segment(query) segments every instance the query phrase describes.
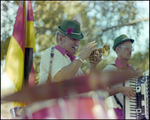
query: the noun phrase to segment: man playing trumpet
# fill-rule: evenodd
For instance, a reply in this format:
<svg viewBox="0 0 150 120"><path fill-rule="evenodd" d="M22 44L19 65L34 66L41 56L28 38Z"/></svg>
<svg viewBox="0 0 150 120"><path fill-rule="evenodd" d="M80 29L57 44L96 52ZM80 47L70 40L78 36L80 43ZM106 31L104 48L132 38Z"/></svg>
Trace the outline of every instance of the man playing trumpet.
<svg viewBox="0 0 150 120"><path fill-rule="evenodd" d="M52 68L51 75L52 79L50 79L54 82L58 82L60 81L74 78L75 76L79 76L84 75L80 67L81 67L83 61L87 59L94 50L96 50L95 46L98 44L94 41L87 44L83 47L78 57L73 56L75 55L78 49L80 41L80 39L83 39L84 37L80 30L80 25L77 21L73 20L64 20L60 26L58 26L58 29L59 31L56 38L57 44L58 45L54 46L54 55L53 59L50 55L52 50L52 47L46 49L41 58L40 67L40 81L39 79L40 84L46 83L47 78L49 74L50 62L51 60L52 62ZM96 69L97 64L101 61L101 54L99 54L99 58L100 58L97 62L93 63L90 63L90 71Z"/></svg>

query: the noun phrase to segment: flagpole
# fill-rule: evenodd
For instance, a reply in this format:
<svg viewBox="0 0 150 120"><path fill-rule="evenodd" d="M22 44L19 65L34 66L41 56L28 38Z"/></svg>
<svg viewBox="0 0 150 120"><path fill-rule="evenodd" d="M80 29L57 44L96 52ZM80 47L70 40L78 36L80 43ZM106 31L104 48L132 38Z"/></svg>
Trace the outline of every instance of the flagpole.
<svg viewBox="0 0 150 120"><path fill-rule="evenodd" d="M34 65L33 67L33 51L34 53L35 51L35 38L34 23L34 19L32 5L32 1L28 1L28 5L27 20L27 36L26 34L27 40L26 38L27 42L26 40L27 43L26 46L26 50L27 48L30 49L30 53L32 53L32 58L31 63L32 65L29 65L32 67L28 70L30 71L29 74L28 83L28 87L32 87L36 85L35 82Z"/></svg>
<svg viewBox="0 0 150 120"><path fill-rule="evenodd" d="M24 50L25 48L24 52L25 50L24 55L24 75L23 84L22 88L24 88L26 83L25 82L25 66L26 52L27 38L27 16L28 4L27 6L28 1L24 1L24 14L25 18L24 16L25 26L25 42L24 46L25 44Z"/></svg>
<svg viewBox="0 0 150 120"><path fill-rule="evenodd" d="M25 49L24 64L24 82L23 87L27 86L28 88L29 77L32 66L33 60L33 48L27 46L27 37L28 39L27 34L28 36L27 31L28 33L27 29L28 25L27 27L27 19L28 15L27 17L28 13L28 1L25 1Z"/></svg>

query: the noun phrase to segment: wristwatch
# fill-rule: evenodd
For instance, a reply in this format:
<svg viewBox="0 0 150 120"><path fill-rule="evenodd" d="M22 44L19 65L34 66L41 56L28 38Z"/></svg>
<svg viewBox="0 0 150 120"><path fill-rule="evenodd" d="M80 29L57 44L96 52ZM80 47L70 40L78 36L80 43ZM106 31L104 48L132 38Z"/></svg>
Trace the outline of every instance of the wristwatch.
<svg viewBox="0 0 150 120"><path fill-rule="evenodd" d="M76 60L80 60L82 62L84 61L78 56L74 59Z"/></svg>

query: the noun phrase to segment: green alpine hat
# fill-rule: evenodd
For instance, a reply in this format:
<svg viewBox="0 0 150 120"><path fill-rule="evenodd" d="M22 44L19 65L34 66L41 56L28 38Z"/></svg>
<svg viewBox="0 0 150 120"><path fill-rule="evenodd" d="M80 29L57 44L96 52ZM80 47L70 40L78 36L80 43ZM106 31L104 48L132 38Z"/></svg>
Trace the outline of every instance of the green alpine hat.
<svg viewBox="0 0 150 120"><path fill-rule="evenodd" d="M80 25L77 21L73 20L63 20L62 24L59 26L58 25L58 30L62 33L72 38L77 39L83 39L84 37L80 30Z"/></svg>
<svg viewBox="0 0 150 120"><path fill-rule="evenodd" d="M126 41L130 40L133 44L134 40L130 38L129 38L124 34L121 35L114 40L113 50L115 51L115 48L120 44L125 41Z"/></svg>

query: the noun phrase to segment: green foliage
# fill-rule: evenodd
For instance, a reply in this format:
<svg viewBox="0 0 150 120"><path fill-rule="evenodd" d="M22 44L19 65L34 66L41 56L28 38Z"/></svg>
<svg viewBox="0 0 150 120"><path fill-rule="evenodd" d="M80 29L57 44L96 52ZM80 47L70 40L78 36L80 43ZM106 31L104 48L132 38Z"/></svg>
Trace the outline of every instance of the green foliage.
<svg viewBox="0 0 150 120"><path fill-rule="evenodd" d="M139 18L139 12L142 10L138 8L136 1L87 1L89 2L81 1L32 1L33 8L35 32L36 50L34 53L34 57L33 61L35 70L36 81L38 85L40 69L39 71L40 59L43 51L49 47L56 44L56 37L57 27L61 24L62 20L67 19L72 19L75 15L80 14L82 19L82 25L81 30L84 34L89 33L85 37L80 43L80 47L83 47L87 43L96 40L98 43L97 47L102 47L106 43L110 44L111 48L113 43L114 38L123 33L126 33L130 37L135 38L138 42L141 31L140 31L143 27L144 22L136 22ZM10 31L12 31L17 11L19 2L6 1L2 3L2 14L3 18L1 23L2 27L1 42L2 45L1 50L1 60L4 60L6 55L9 43L10 38L12 34ZM145 51L145 53L135 53L130 62L134 66L138 69L142 69L143 71L149 69L148 64L149 66L149 45L148 47L148 51ZM115 60L115 56L112 51L110 55L107 59L103 59L103 61L98 65L98 69L101 70L108 64L109 64ZM89 63L85 61L82 65L82 69L86 74L89 70ZM79 55L80 50L79 50L77 54L75 55ZM13 8L14 12L10 12ZM132 22L134 24L127 24ZM149 21L144 21L147 22Z"/></svg>
<svg viewBox="0 0 150 120"><path fill-rule="evenodd" d="M137 70L142 70L143 72L147 70L149 70L149 51L146 53L142 54L141 52L137 52L129 62L131 64L136 67L134 68Z"/></svg>
<svg viewBox="0 0 150 120"><path fill-rule="evenodd" d="M7 49L9 45L10 44L8 44L10 40L10 37L7 37L4 42L2 39L1 44L2 44L1 49L1 58L2 60L6 58L5 57L7 53L6 47Z"/></svg>

